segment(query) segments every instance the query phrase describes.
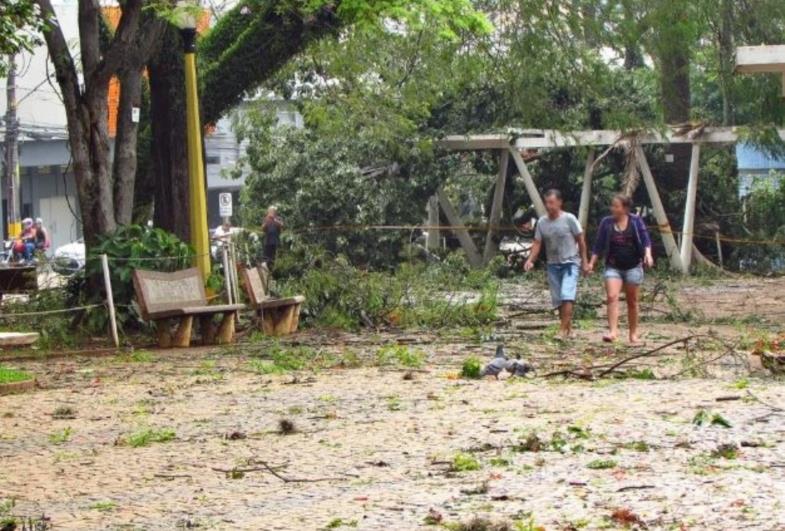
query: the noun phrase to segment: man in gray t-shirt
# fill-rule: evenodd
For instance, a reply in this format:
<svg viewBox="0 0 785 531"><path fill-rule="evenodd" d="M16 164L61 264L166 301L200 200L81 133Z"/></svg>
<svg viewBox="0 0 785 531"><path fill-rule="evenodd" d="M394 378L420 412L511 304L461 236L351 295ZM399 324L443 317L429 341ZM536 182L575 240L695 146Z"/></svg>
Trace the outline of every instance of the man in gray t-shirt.
<svg viewBox="0 0 785 531"><path fill-rule="evenodd" d="M535 239L530 256L524 266L525 271L531 271L541 251L544 242L547 256L547 270L553 308L558 308L561 322L560 331L565 337L570 335L574 302L576 298L582 259L584 264L588 263L585 239L581 225L574 215L563 211L561 193L557 190L548 190L544 196L547 215L540 218L535 231Z"/></svg>

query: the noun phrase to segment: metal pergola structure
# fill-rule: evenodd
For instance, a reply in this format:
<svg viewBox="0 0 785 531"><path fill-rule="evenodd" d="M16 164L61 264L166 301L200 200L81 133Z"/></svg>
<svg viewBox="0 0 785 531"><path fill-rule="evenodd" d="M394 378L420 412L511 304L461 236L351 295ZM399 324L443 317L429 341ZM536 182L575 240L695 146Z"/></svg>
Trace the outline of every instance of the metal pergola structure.
<svg viewBox="0 0 785 531"><path fill-rule="evenodd" d="M646 131L628 132L613 130L590 130L566 132L556 130L538 129L519 130L509 134L456 135L441 139L440 145L450 151L466 151L489 150L497 152L500 161L483 253L481 254L443 190L439 188L436 195L428 201L429 226L438 226L439 205L469 261L475 267L485 264L498 252L495 237L502 214L502 204L507 175L507 167L511 157L538 215L545 215L545 210L540 192L521 154L523 151L540 149L589 147L586 163L579 210L579 220L585 227L588 216L596 147L619 145L623 142L631 142L635 160L646 188L671 267L684 274L689 273L694 248L693 238L701 146L705 144L729 144L737 142L739 135L736 127L710 127L698 126L693 128L687 127L671 127L661 131ZM661 199L654 176L651 171L642 146L646 144L688 144L692 145L681 242L677 244ZM437 241L436 231L429 230L429 243ZM785 140L785 129L780 129L778 134Z"/></svg>

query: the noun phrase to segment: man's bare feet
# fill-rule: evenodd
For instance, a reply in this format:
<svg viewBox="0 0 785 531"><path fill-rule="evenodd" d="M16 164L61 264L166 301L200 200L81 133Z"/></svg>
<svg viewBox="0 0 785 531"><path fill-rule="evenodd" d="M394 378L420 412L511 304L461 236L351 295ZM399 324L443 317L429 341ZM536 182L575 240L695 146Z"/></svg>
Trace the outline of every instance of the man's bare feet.
<svg viewBox="0 0 785 531"><path fill-rule="evenodd" d="M615 333L611 333L609 332L605 334L604 334L602 338L603 342L610 343L616 342L617 336Z"/></svg>
<svg viewBox="0 0 785 531"><path fill-rule="evenodd" d="M630 344L640 344L641 342L639 337L638 334L634 334L632 332L629 336L629 340Z"/></svg>

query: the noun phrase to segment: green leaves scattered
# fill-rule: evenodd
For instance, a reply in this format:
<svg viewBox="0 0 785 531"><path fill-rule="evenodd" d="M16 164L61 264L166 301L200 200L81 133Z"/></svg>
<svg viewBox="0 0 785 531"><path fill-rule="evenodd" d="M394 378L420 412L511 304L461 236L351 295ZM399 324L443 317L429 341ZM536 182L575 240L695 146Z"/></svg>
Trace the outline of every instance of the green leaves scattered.
<svg viewBox="0 0 785 531"><path fill-rule="evenodd" d="M57 445L63 444L69 441L73 435L73 431L71 427L67 427L63 429L52 433L48 436L50 443Z"/></svg>
<svg viewBox="0 0 785 531"><path fill-rule="evenodd" d="M617 463L615 460L607 459L597 459L589 462L586 466L587 468L597 470L609 469L617 467Z"/></svg>
<svg viewBox="0 0 785 531"><path fill-rule="evenodd" d="M721 414L708 411L704 409L699 409L693 418L692 423L697 426L718 426L726 428L731 428L732 426L730 422L724 417Z"/></svg>
<svg viewBox="0 0 785 531"><path fill-rule="evenodd" d="M176 436L174 429L170 428L143 428L126 436L118 441L119 444L129 446L133 448L138 448L148 446L153 443L162 443L174 440Z"/></svg>
<svg viewBox="0 0 785 531"><path fill-rule="evenodd" d="M378 364L383 366L388 365L396 365L404 367L417 368L421 367L424 363L426 355L423 351L409 348L407 345L386 345L378 350L376 356Z"/></svg>
<svg viewBox="0 0 785 531"><path fill-rule="evenodd" d="M456 472L463 472L481 470L482 465L478 459L473 455L469 453L465 453L461 452L454 455L452 460L451 469Z"/></svg>
<svg viewBox="0 0 785 531"><path fill-rule="evenodd" d="M16 382L25 381L32 379L33 377L30 373L20 370L3 366L0 366L0 384L12 383Z"/></svg>
<svg viewBox="0 0 785 531"><path fill-rule="evenodd" d="M478 379L481 377L482 369L482 362L479 358L475 356L471 356L465 360L462 365L461 374L462 377L468 379Z"/></svg>

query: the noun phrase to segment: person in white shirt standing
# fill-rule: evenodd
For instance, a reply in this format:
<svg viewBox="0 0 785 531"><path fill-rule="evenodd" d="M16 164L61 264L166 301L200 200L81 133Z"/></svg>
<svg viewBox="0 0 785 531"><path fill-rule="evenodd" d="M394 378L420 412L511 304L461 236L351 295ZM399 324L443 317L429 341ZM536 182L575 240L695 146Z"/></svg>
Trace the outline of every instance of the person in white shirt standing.
<svg viewBox="0 0 785 531"><path fill-rule="evenodd" d="M535 240L529 257L524 266L525 271L531 271L545 243L547 259L547 272L553 309L559 310L561 337L566 338L571 335L573 310L577 294L577 286L581 271L581 264L588 265L585 236L579 221L573 214L562 211L563 199L560 190L550 189L543 195L547 214L539 219L535 231Z"/></svg>

